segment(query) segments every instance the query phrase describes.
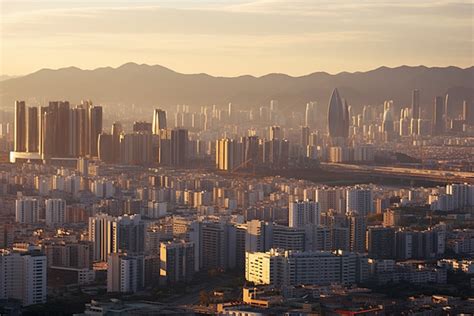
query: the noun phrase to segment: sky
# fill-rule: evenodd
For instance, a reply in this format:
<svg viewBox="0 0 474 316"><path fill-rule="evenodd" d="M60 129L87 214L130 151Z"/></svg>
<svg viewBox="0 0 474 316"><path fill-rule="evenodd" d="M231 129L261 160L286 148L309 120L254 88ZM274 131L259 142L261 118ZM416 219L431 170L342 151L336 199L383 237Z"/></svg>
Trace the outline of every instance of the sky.
<svg viewBox="0 0 474 316"><path fill-rule="evenodd" d="M383 66L415 65L468 67L474 65L474 5L473 1L415 0L384 1L380 0L199 0L153 0L143 1L81 0L0 0L0 75L23 75L45 68L57 68L73 66L86 69L108 66L116 67L128 62L158 64L183 73L206 73L222 76L233 76L246 74L259 75L276 72L297 76L319 71L334 73L345 71L364 71Z"/></svg>

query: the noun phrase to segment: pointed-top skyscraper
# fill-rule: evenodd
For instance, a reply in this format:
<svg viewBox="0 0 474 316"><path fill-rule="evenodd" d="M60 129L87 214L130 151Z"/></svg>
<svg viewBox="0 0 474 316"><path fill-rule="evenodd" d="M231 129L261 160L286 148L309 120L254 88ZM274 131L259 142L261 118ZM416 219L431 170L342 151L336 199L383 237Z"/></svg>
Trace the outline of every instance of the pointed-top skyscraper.
<svg viewBox="0 0 474 316"><path fill-rule="evenodd" d="M328 110L328 128L329 136L334 139L348 138L350 121L348 107L346 101L341 98L337 89L337 88L333 90L329 103Z"/></svg>

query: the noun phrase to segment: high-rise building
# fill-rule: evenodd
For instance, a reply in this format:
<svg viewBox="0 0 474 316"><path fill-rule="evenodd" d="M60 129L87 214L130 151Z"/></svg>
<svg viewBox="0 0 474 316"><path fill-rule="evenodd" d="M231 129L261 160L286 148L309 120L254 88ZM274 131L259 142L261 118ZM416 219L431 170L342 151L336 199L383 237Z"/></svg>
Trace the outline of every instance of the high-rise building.
<svg viewBox="0 0 474 316"><path fill-rule="evenodd" d="M350 237L350 251L360 253L364 253L366 250L366 236L367 220L365 216L358 215L357 213L349 213L348 217Z"/></svg>
<svg viewBox="0 0 474 316"><path fill-rule="evenodd" d="M106 261L110 253L126 252L131 254L138 253L142 253L144 250L145 228L140 215L126 215L118 217L114 217L104 214L98 214L94 217L89 217L89 240L93 242L94 246L94 260L99 261Z"/></svg>
<svg viewBox="0 0 474 316"><path fill-rule="evenodd" d="M182 167L186 166L188 159L188 141L189 143L188 134L188 130L179 128L171 130L171 165L176 166Z"/></svg>
<svg viewBox="0 0 474 316"><path fill-rule="evenodd" d="M47 294L47 261L46 256L37 251L30 251L22 253L5 250L0 249L0 299L17 299L25 306L36 304L42 304L46 302Z"/></svg>
<svg viewBox="0 0 474 316"><path fill-rule="evenodd" d="M26 132L27 128L26 115L26 108L25 101L15 101L15 113L14 118L15 122L14 127L14 152L25 152L26 150L27 137Z"/></svg>
<svg viewBox="0 0 474 316"><path fill-rule="evenodd" d="M195 260L194 255L195 251L193 242L178 241L168 242L161 243L160 250L160 259L161 263L160 272L160 281L164 284L172 284L182 282L190 282L195 272L195 265L194 267Z"/></svg>
<svg viewBox="0 0 474 316"><path fill-rule="evenodd" d="M310 102L306 104L305 117L305 119L304 124L311 129L315 129L316 127L316 120L317 106L317 102Z"/></svg>
<svg viewBox="0 0 474 316"><path fill-rule="evenodd" d="M114 161L115 156L114 155L114 140L112 135L104 133L100 133L102 134L99 134L98 143L98 156L99 160L106 163L110 163Z"/></svg>
<svg viewBox="0 0 474 316"><path fill-rule="evenodd" d="M420 118L420 92L418 89L414 89L412 95L412 118L416 120Z"/></svg>
<svg viewBox="0 0 474 316"><path fill-rule="evenodd" d="M466 100L464 100L463 103L463 119L465 124L468 125L474 125L474 112L472 108L472 102L470 102Z"/></svg>
<svg viewBox="0 0 474 316"><path fill-rule="evenodd" d="M103 112L101 106L90 106L89 109L89 116L88 114L89 122L89 155L93 157L98 157L98 140L99 136L102 132L102 128Z"/></svg>
<svg viewBox="0 0 474 316"><path fill-rule="evenodd" d="M301 140L300 142L303 149L303 154L304 152L306 157L306 151L308 144L309 146L310 130L308 126L302 126L301 129Z"/></svg>
<svg viewBox="0 0 474 316"><path fill-rule="evenodd" d="M50 226L56 225L60 225L65 223L66 211L66 201L62 199L56 199L58 198L54 199L47 199L45 202L45 212L46 224Z"/></svg>
<svg viewBox="0 0 474 316"><path fill-rule="evenodd" d="M38 130L39 132L38 119L39 119L38 112L38 107L28 107L26 111L26 152L39 152L39 137Z"/></svg>
<svg viewBox="0 0 474 316"><path fill-rule="evenodd" d="M120 136L123 131L123 130L122 126L120 122L114 122L112 125L111 133L112 139L112 147L113 157L112 161L114 162L118 162L120 158Z"/></svg>
<svg viewBox="0 0 474 316"><path fill-rule="evenodd" d="M113 253L108 256L107 265L107 292L134 293L143 288L145 281L145 261L143 255L134 255L126 253Z"/></svg>
<svg viewBox="0 0 474 316"><path fill-rule="evenodd" d="M269 127L269 139L272 140L279 140L283 139L282 130L280 126L273 126Z"/></svg>
<svg viewBox="0 0 474 316"><path fill-rule="evenodd" d="M445 129L445 122L444 118L445 114L444 112L445 108L444 100L442 96L438 96L435 98L434 107L432 124L433 126L432 131L433 135L440 135L444 133Z"/></svg>
<svg viewBox="0 0 474 316"><path fill-rule="evenodd" d="M395 257L395 229L390 227L370 227L367 232L367 248L369 257L377 259L391 259Z"/></svg>
<svg viewBox="0 0 474 316"><path fill-rule="evenodd" d="M384 112L382 126L382 130L384 134L385 138L385 141L391 141L393 138L395 134L394 123L391 106L390 108L389 106Z"/></svg>
<svg viewBox="0 0 474 316"><path fill-rule="evenodd" d="M153 134L159 135L160 131L166 129L167 127L166 113L164 110L160 109L155 109L153 114L153 118L152 125Z"/></svg>
<svg viewBox="0 0 474 316"><path fill-rule="evenodd" d="M338 139L345 139L348 137L350 120L349 115L349 110L346 102L341 98L336 87L333 91L329 101L328 110L328 127L329 135L333 140Z"/></svg>
<svg viewBox="0 0 474 316"><path fill-rule="evenodd" d="M93 265L93 244L88 241L71 242L67 241L52 242L46 241L43 244L45 254L47 257L47 261L48 267L54 266L57 267L73 268L78 269L92 269Z"/></svg>
<svg viewBox="0 0 474 316"><path fill-rule="evenodd" d="M21 197L16 200L16 206L15 204L16 212L16 222L24 224L36 224L39 220L39 203L38 199L30 197Z"/></svg>
<svg viewBox="0 0 474 316"><path fill-rule="evenodd" d="M346 191L346 211L356 211L361 215L365 216L369 215L373 213L373 193L371 188L362 187L356 186L357 187L348 188Z"/></svg>
<svg viewBox="0 0 474 316"><path fill-rule="evenodd" d="M304 201L295 201L289 203L289 227L303 227L307 225L307 224L318 225L320 224L320 211L318 203L310 200Z"/></svg>

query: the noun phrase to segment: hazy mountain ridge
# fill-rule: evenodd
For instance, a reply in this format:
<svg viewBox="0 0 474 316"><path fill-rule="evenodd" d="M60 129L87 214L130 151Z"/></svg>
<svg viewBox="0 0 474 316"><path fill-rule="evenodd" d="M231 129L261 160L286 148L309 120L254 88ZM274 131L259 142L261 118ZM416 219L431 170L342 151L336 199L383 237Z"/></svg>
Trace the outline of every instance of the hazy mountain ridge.
<svg viewBox="0 0 474 316"><path fill-rule="evenodd" d="M86 98L91 99L96 103L118 103L133 104L151 107L173 107L177 104L201 105L224 104L231 102L238 107L247 108L268 104L271 99L278 99L282 108L290 109L301 108L309 101L318 101L322 110L326 108L331 91L334 87L338 87L342 97L346 98L350 104L356 107L366 104L378 104L387 99L393 99L397 106L411 104L411 91L416 88L421 90L421 103L425 108L431 105L435 96L451 92L452 111L459 111L463 99L474 99L474 66L464 69L456 67L448 67L402 66L394 68L382 67L365 72L344 72L333 75L323 72L315 72L304 76L294 77L279 73L273 73L258 77L247 75L236 77L216 77L206 74L181 74L163 66L128 63L116 68L106 67L89 70L82 70L76 67L61 68L56 70L44 69L28 75L0 82L0 108L11 107L16 99L41 102L51 100L69 100L74 103Z"/></svg>

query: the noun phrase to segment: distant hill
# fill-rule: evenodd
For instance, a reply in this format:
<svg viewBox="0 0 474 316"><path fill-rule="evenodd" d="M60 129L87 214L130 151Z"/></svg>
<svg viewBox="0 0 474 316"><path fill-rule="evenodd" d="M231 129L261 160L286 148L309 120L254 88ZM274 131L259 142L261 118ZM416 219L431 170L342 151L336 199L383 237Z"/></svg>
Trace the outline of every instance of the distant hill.
<svg viewBox="0 0 474 316"><path fill-rule="evenodd" d="M393 68L381 67L371 71L350 73L346 72L333 75L323 72L316 72L308 75L297 77L274 73L259 77L247 75L236 77L216 77L205 74L181 74L162 66L128 63L116 68L108 67L85 71L75 67L64 68L56 70L44 69L25 76L0 81L0 109L11 108L15 100L26 100L30 102L42 102L50 100L68 100L75 103L83 99L90 99L97 103L121 103L147 107L173 107L177 104L186 104L196 106L217 104L222 105L232 102L238 108L250 108L268 104L271 99L279 99L280 106L285 109L303 109L307 101L318 101L322 111L326 110L329 97L333 88L338 87L341 94L355 109L365 104L379 104L388 99L393 99L397 107L411 104L411 91L416 88L421 91L421 102L426 111L430 110L435 96L450 93L450 111L460 111L463 99L474 99L474 67L463 69L456 67L432 67L418 66L414 67L404 66Z"/></svg>

